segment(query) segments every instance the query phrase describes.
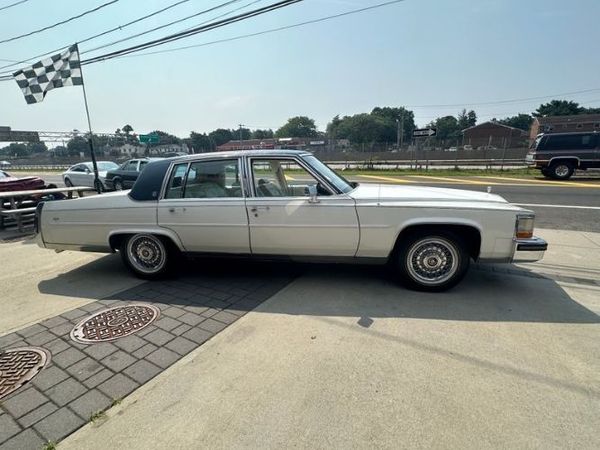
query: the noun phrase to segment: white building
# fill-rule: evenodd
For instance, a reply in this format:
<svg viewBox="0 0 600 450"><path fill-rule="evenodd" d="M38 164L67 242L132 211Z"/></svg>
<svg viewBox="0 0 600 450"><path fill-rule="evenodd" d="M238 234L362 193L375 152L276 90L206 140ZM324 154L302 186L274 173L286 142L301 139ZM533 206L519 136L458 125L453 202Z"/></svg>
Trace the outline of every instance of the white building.
<svg viewBox="0 0 600 450"><path fill-rule="evenodd" d="M186 144L164 144L162 145L158 145L149 147L149 154L152 156L160 156L168 154L178 153L189 154L190 150Z"/></svg>
<svg viewBox="0 0 600 450"><path fill-rule="evenodd" d="M139 156L143 156L145 152L145 147L140 145L135 145L127 143L121 146L117 147L113 147L112 151L113 150L118 151L120 155L127 156L131 156L135 155Z"/></svg>

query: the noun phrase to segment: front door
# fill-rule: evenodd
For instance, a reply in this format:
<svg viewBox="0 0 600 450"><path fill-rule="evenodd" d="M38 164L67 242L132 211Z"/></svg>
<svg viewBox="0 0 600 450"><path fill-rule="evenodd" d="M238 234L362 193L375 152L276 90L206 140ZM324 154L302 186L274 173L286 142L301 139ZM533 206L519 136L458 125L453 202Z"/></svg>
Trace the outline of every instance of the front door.
<svg viewBox="0 0 600 450"><path fill-rule="evenodd" d="M331 187L311 173L304 164L294 158L251 158L249 162L253 195L246 202L249 217L251 250L253 254L354 257L358 247L359 237L359 226L354 200L348 196L336 193ZM316 186L318 194L317 202L311 202L309 195L309 186Z"/></svg>
<svg viewBox="0 0 600 450"><path fill-rule="evenodd" d="M166 190L158 205L158 225L173 230L179 237L186 251L208 253L250 254L250 250L247 215L238 159L220 159L176 164L172 169Z"/></svg>

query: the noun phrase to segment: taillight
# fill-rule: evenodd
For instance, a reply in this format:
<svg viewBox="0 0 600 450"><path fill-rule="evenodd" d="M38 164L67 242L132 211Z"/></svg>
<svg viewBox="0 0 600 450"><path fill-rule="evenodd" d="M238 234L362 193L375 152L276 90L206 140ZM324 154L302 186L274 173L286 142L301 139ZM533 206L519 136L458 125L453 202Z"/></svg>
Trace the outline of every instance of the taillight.
<svg viewBox="0 0 600 450"><path fill-rule="evenodd" d="M527 239L533 237L534 224L534 220L535 216L531 214L523 214L517 216L515 231L515 237L518 239Z"/></svg>

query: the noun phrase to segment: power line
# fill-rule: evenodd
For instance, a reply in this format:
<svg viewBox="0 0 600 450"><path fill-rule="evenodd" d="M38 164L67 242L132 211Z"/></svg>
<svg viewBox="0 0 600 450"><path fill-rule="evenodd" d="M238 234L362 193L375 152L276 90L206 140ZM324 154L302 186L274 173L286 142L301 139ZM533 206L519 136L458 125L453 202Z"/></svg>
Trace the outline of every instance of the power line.
<svg viewBox="0 0 600 450"><path fill-rule="evenodd" d="M302 0L284 0L279 2L225 19L202 26L195 27L189 30L180 32L157 39L95 57L82 61L82 64L90 64L115 58L115 57L132 53L149 48L161 45L211 30L267 13L301 2Z"/></svg>
<svg viewBox="0 0 600 450"><path fill-rule="evenodd" d="M112 46L125 41L130 40L143 35L165 28L174 24L182 22L189 19L221 8L240 1L241 0L231 0L226 2L183 18L158 26L149 30L132 35L88 50L87 50L81 54L88 53Z"/></svg>
<svg viewBox="0 0 600 450"><path fill-rule="evenodd" d="M85 11L79 15L71 17L62 21L56 23L34 31L17 36L8 39L0 40L0 44L10 42L16 40L33 35L64 24L82 17L97 11L105 7L115 3L120 0L111 0L111 1L98 6L90 10Z"/></svg>
<svg viewBox="0 0 600 450"><path fill-rule="evenodd" d="M137 23L161 13L191 0L181 0L161 9L124 24L98 34L77 41L79 45L102 36L122 29L133 24ZM67 45L61 47L20 61L12 60L0 60L12 63L0 67L0 69L4 69L21 64L31 63L31 62L43 57L62 51ZM255 0L244 5L212 18L211 21L228 15L239 10L264 0ZM3 75L13 74L14 69L0 73L0 81ZM209 21L200 23L201 25Z"/></svg>
<svg viewBox="0 0 600 450"><path fill-rule="evenodd" d="M386 2L333 15L285 26L270 29L261 31L213 41L204 43L175 48L143 53L134 55L128 55L128 57L133 57L165 53L210 45L227 42L248 38L285 30L321 22L370 10L402 2L406 0L395 0Z"/></svg>
<svg viewBox="0 0 600 450"><path fill-rule="evenodd" d="M5 10L18 5L26 2L30 0L21 0L14 3L1 7L0 6L0 11Z"/></svg>
<svg viewBox="0 0 600 450"><path fill-rule="evenodd" d="M179 5L191 1L189 0L180 0L161 9L131 21L122 25L120 25L108 30L77 41L79 45L110 33L121 30L131 25L142 21L166 11ZM9 61L14 63L0 67L1 70L15 65L27 63L30 61L58 52L64 49L67 45L62 46L62 47L37 55L28 58L20 61L8 60L3 60L8 62Z"/></svg>
<svg viewBox="0 0 600 450"><path fill-rule="evenodd" d="M561 93L543 96L512 99L506 100L474 103L452 104L426 105L406 105L405 108L431 108L462 107L481 106L514 103L522 103L530 101L548 99L546 98L557 97L600 91L600 88L594 88L585 90Z"/></svg>

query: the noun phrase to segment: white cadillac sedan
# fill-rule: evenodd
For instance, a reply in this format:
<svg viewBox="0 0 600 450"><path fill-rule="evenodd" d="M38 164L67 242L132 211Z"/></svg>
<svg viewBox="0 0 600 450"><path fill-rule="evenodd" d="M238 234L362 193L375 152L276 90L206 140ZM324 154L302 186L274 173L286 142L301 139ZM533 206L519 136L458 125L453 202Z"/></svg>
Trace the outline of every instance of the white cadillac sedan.
<svg viewBox="0 0 600 450"><path fill-rule="evenodd" d="M308 152L289 150L259 150L250 151L209 153L153 162L144 170L131 190L75 199L39 204L37 212L38 244L48 249L106 252L119 251L126 265L138 276L152 278L164 275L181 253L211 255L248 256L271 259L281 257L297 260L356 262L389 264L407 286L420 290L441 291L456 285L464 276L471 260L486 262L534 261L542 258L547 242L533 236L534 213L509 203L498 195L462 190L423 187L350 183Z"/></svg>

